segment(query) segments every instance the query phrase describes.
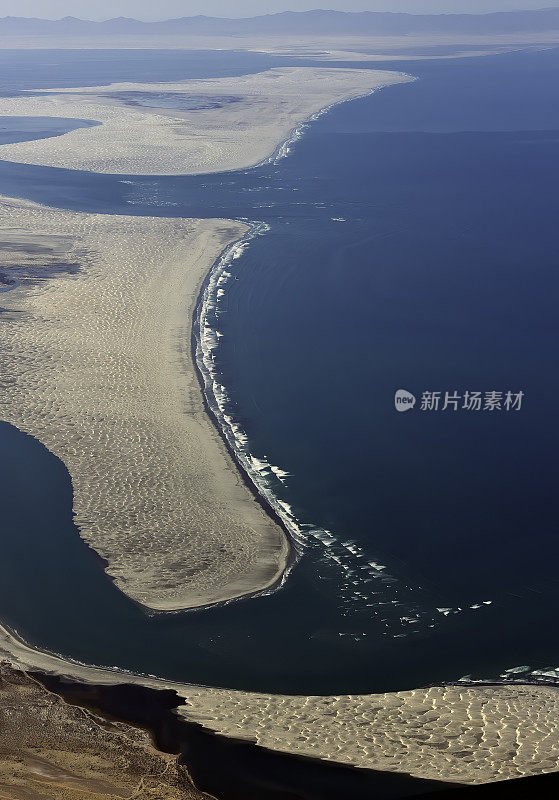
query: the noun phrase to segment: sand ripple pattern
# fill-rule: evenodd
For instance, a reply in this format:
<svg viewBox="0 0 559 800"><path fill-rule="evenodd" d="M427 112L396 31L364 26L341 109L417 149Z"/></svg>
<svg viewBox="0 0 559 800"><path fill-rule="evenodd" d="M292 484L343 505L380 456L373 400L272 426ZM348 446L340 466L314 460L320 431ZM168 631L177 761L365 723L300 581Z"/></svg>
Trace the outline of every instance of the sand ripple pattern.
<svg viewBox="0 0 559 800"><path fill-rule="evenodd" d="M94 120L103 124L90 128L84 128L52 138L0 146L0 158L15 162L116 174L169 175L204 173L251 167L268 158L293 129L325 107L338 102L365 95L381 87L410 80L403 73L385 71L302 67L275 69L248 76L154 84L116 83L109 86L38 91L27 97L0 98L0 116L46 116ZM201 95L210 97L237 96L240 101L211 109L185 111L131 107L112 97L113 92L132 92Z"/></svg>
<svg viewBox="0 0 559 800"><path fill-rule="evenodd" d="M559 770L559 692L553 687L529 686L448 686L393 693L357 696L297 697L251 694L201 688L183 692L188 704L182 714L226 735L253 740L268 748L332 760L367 768L410 773L418 777L467 783L482 783Z"/></svg>
<svg viewBox="0 0 559 800"><path fill-rule="evenodd" d="M36 260L36 278L23 276L19 286L3 294L0 333L1 371L0 417L41 440L69 468L74 490L74 509L81 536L108 561L107 571L126 594L152 609L180 609L222 600L270 586L283 572L288 548L283 532L263 511L243 484L218 435L203 410L202 397L190 355L190 330L193 308L203 278L224 247L243 234L246 228L241 223L120 217L51 211L33 204L7 200L0 203L0 225L11 244L3 248L0 234L0 261L4 275L17 274L24 256L28 274ZM14 235L28 253L14 251ZM50 236L53 249L49 257L44 251ZM61 271L60 262L74 265L71 270ZM39 240L42 252L33 252Z"/></svg>
<svg viewBox="0 0 559 800"><path fill-rule="evenodd" d="M137 683L157 689L172 689L186 701L180 711L186 718L225 735L250 740L270 749L311 756L365 768L407 773L417 777L469 784L482 783L556 771L559 767L559 692L556 687L536 685L474 685L434 687L394 693L330 696L288 696L252 693L184 684L76 664L26 646L0 626L0 654L20 669L36 669L72 677L82 681L102 684Z"/></svg>

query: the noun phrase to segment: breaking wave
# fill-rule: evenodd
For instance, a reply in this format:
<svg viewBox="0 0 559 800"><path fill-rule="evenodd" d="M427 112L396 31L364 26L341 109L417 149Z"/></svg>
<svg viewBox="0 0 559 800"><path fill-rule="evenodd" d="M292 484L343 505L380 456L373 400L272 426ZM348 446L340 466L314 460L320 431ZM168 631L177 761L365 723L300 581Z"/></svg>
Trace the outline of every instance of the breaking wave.
<svg viewBox="0 0 559 800"><path fill-rule="evenodd" d="M258 495L280 520L290 536L296 559L308 548L313 547L324 564L339 575L339 601L345 617L360 611L374 616L385 629L384 636L400 636L415 632L421 627L432 626L436 623L434 612L418 609L415 590L390 575L386 566L373 559L360 544L350 539L341 539L329 530L303 521L285 497L290 474L283 466L272 463L267 457L252 452L248 436L235 414L234 407L218 365L218 352L224 333L219 329L227 300L226 286L235 276L235 263L244 253L254 239L267 233L271 227L263 222L251 223L246 235L226 249L210 271L200 294L193 325L193 354L201 379L206 403L234 458Z"/></svg>

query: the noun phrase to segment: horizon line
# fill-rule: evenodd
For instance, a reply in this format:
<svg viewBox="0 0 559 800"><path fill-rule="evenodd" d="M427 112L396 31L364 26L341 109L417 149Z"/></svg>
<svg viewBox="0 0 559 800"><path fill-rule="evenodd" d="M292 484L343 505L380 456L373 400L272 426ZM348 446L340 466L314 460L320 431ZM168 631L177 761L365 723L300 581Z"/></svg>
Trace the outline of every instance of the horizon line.
<svg viewBox="0 0 559 800"><path fill-rule="evenodd" d="M108 18L94 19L67 15L63 17L45 17L14 15L13 14L0 17L0 22L8 20L26 20L40 22L57 22L72 21L99 24L114 22L134 22L142 24L154 24L197 19L232 21L254 20L289 15L301 16L320 13L335 14L347 16L376 15L383 16L436 17L477 17L500 16L514 14L536 14L547 11L559 10L559 5L545 6L535 9L520 9L498 10L480 12L458 11L425 12L403 11L372 11L366 10L356 11L327 8L318 8L301 11L293 10L287 10L249 16L232 17L201 14L193 14L189 16L173 17L157 19L144 19L127 16L120 16Z"/></svg>

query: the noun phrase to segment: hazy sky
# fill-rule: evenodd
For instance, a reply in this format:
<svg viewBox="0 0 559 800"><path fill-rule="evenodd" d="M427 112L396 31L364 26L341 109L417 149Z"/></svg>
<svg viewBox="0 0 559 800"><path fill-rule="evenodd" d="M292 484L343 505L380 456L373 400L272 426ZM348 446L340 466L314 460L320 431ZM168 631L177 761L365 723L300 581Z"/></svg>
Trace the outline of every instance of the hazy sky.
<svg viewBox="0 0 559 800"><path fill-rule="evenodd" d="M406 11L419 13L438 12L478 12L517 9L532 9L555 5L559 5L559 1L547 0L321 0L250 0L160 0L156 3L151 0L0 0L0 16L35 16L45 18L58 18L68 15L89 19L103 19L119 16L128 16L149 20L202 14L227 17L248 16L288 10L306 10L316 8L330 8L352 11L375 10Z"/></svg>

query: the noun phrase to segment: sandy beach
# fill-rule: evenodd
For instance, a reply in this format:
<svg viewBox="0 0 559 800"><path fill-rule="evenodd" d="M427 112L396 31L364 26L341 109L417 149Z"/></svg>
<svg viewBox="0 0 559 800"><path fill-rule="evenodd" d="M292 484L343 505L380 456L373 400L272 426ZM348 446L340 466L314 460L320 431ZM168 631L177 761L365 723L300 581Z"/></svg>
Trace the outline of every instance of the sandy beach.
<svg viewBox="0 0 559 800"><path fill-rule="evenodd" d="M201 80L187 80L177 83L114 83L109 86L74 89L54 89L24 97L0 98L0 116L42 116L84 119L100 122L99 126L84 128L53 138L0 146L0 158L13 162L117 174L168 175L210 173L251 167L268 158L282 142L288 139L292 130L325 107L367 94L382 87L411 80L408 76L395 71L313 68L281 68L246 76ZM113 96L124 91L153 95L162 92L178 97L234 98L236 102L226 102L218 107L186 111L148 108L128 105Z"/></svg>

